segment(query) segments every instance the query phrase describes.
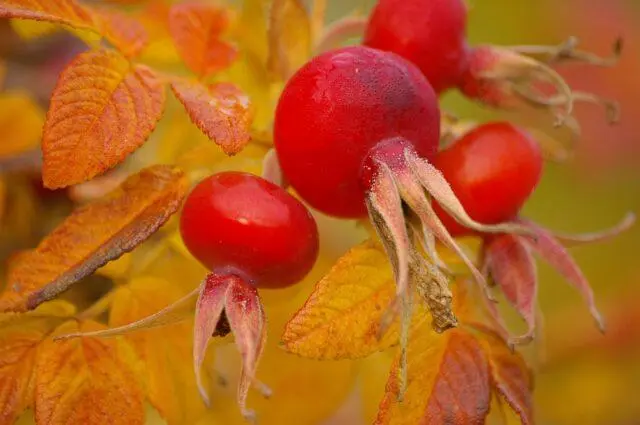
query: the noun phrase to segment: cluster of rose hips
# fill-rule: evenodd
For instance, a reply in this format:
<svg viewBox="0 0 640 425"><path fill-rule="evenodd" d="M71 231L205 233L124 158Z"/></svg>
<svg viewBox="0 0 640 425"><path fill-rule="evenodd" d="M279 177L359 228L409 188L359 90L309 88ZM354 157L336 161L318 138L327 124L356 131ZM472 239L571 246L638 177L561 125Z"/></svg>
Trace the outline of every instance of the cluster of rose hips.
<svg viewBox="0 0 640 425"><path fill-rule="evenodd" d="M367 24L364 45L326 51L308 62L289 79L281 95L274 118L274 141L276 158L285 180L305 202L325 214L348 219L370 219L384 245L395 272L398 304L403 318L409 317L407 296L413 290L409 272L412 261L427 261L445 268L435 249L436 240L455 251L467 264L478 283L486 289L486 277L460 249L453 236L478 235L485 241L486 270L499 270L496 258L510 255L499 238L506 234L527 250L533 248L553 263L578 286L585 283L577 267L551 234L518 217L519 210L538 184L544 161L538 144L527 132L507 122L478 125L441 150L441 115L437 95L453 87L492 106L506 106L517 100L542 104L565 120L572 114L572 92L552 69L512 50L483 46L472 49L465 40L466 10L463 0L380 0ZM197 376L207 343L221 318L227 319L242 354L245 371L239 392L240 407L246 415L251 415L244 406L247 388L254 380L255 366L264 342L264 314L255 288L277 288L295 284L313 267L318 251L318 228L305 206L275 182L248 173L224 172L210 177L199 183L185 201L180 227L185 246L212 272L201 287L196 316L195 358ZM434 316L433 327L440 332L457 324L450 310L451 297L445 294L427 302ZM558 92L546 98L536 91L535 83L550 83ZM405 333L409 322L402 320Z"/></svg>

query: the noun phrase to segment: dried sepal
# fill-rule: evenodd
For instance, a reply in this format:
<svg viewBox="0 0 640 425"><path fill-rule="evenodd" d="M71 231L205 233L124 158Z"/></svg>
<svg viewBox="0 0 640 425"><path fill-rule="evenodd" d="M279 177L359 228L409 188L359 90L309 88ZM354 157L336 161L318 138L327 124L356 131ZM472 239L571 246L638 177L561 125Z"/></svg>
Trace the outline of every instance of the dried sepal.
<svg viewBox="0 0 640 425"><path fill-rule="evenodd" d="M523 101L547 108L556 118L555 124L559 126L564 124L566 118L571 116L573 111L573 94L571 88L557 72L547 65L527 56L519 54L508 48L483 45L474 48L470 55L470 62L469 69L463 78L461 89L467 96L480 100L486 104L499 108L509 108L515 106L518 101ZM532 93L532 87L538 84L551 85L555 93L564 101L552 107L540 103Z"/></svg>
<svg viewBox="0 0 640 425"><path fill-rule="evenodd" d="M610 67L615 66L619 61L623 48L623 38L615 38L610 56L602 57L587 51L578 50L579 38L572 36L556 46L532 45L510 46L509 49L520 54L538 56L546 62L552 64L571 61L595 66Z"/></svg>
<svg viewBox="0 0 640 425"><path fill-rule="evenodd" d="M246 418L251 420L255 419L255 413L245 407L249 389L253 384L266 398L271 396L270 388L256 380L256 374L257 366L264 349L267 333L265 312L255 287L243 281L238 281L231 287L226 299L225 312L232 330L235 336L235 341L242 359L242 369L237 391L237 399L242 415Z"/></svg>
<svg viewBox="0 0 640 425"><path fill-rule="evenodd" d="M518 312L527 324L527 332L522 335L509 339L510 345L522 344L530 342L534 338L536 321L535 316L538 282L535 262L528 246L520 237L508 234L504 234L487 238L484 248L484 266L492 279L500 288L508 301Z"/></svg>
<svg viewBox="0 0 640 425"><path fill-rule="evenodd" d="M201 368L208 342L212 338L223 311L235 336L236 344L242 358L242 368L240 380L238 386L237 401L242 415L248 420L255 421L255 413L246 407L247 394L251 385L257 383L255 376L257 365L263 350L266 339L266 319L260 298L254 286L239 276L229 273L210 273L201 286L197 304L194 328L194 365L198 386L202 396L208 404L208 394L202 382L201 375ZM270 390L260 383L257 387L266 396L270 396Z"/></svg>
<svg viewBox="0 0 640 425"><path fill-rule="evenodd" d="M411 243L408 233L400 193L392 172L386 164L379 162L379 169L367 199L367 207L371 220L381 240L393 267L397 285L397 294L401 295L408 290L409 257L412 249Z"/></svg>
<svg viewBox="0 0 640 425"><path fill-rule="evenodd" d="M173 303L153 314L136 321L120 326L86 332L70 333L57 335L56 339L65 339L81 337L109 337L126 335L130 333L142 330L152 329L182 322L192 316L200 289L198 288Z"/></svg>
<svg viewBox="0 0 640 425"><path fill-rule="evenodd" d="M587 279L584 275L575 261L561 243L554 237L552 233L532 222L525 222L535 233L535 237L524 239L529 246L545 261L558 271L571 284L581 293L587 305L592 316L601 332L605 332L605 325L604 320L596 306L593 291Z"/></svg>
<svg viewBox="0 0 640 425"><path fill-rule="evenodd" d="M616 224L609 228L594 232L579 234L569 234L554 232L552 233L555 239L563 245L566 246L572 246L593 243L606 241L630 229L636 223L636 214L629 212Z"/></svg>
<svg viewBox="0 0 640 425"><path fill-rule="evenodd" d="M199 294L195 310L193 355L193 366L199 391L206 404L210 406L209 392L203 382L202 375L202 366L209 341L213 336L224 309L228 291L230 287L235 279L241 279L234 276L229 276L209 274L199 289Z"/></svg>
<svg viewBox="0 0 640 425"><path fill-rule="evenodd" d="M427 306L432 317L432 327L437 333L441 333L449 329L457 326L458 322L452 308L453 295L449 287L449 280L439 268L425 261L419 253L415 250L411 252L410 269L410 279L415 286L416 290Z"/></svg>

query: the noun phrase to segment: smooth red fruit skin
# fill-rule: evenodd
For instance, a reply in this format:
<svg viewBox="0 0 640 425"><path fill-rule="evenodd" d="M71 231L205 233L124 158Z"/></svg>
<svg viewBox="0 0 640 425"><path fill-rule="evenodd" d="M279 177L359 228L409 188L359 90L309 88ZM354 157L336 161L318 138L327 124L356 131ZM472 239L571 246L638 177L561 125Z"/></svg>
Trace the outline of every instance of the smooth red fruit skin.
<svg viewBox="0 0 640 425"><path fill-rule="evenodd" d="M283 91L276 109L274 128L274 143L284 175L300 195L315 208L328 214L346 218L359 218L367 215L364 199L366 188L359 181L362 165L370 149L384 139L400 136L410 141L419 155L428 159L434 158L438 145L440 116L436 96L428 82L416 66L394 54L360 46L353 46L324 53L304 65L289 81Z"/></svg>
<svg viewBox="0 0 640 425"><path fill-rule="evenodd" d="M211 270L236 270L260 287L273 288L284 287L297 282L312 268L318 253L318 233L315 221L305 206L280 187L252 174L237 172L223 172L209 177L200 182L188 196L184 204L180 220L180 230L183 241L194 257Z"/></svg>
<svg viewBox="0 0 640 425"><path fill-rule="evenodd" d="M439 153L435 160L435 164L447 180L468 214L475 220L485 224L493 224L503 222L514 218L533 191L540 180L543 166L543 160L539 146L528 133L507 122L496 122L479 126L459 139L454 145ZM457 236L472 234L471 230L460 225L435 203L436 212L452 235Z"/></svg>
<svg viewBox="0 0 640 425"><path fill-rule="evenodd" d="M427 78L438 94L457 85L466 68L468 47L465 39L467 10L463 0L379 0L371 15L365 33L363 44L375 48L396 53L416 64Z"/></svg>

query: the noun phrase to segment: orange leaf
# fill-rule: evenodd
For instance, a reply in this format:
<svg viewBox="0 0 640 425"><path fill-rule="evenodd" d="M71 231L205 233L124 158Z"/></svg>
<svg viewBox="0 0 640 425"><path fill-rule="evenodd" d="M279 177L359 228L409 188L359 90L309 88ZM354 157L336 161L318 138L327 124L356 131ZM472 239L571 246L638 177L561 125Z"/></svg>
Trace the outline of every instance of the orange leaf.
<svg viewBox="0 0 640 425"><path fill-rule="evenodd" d="M169 29L176 48L188 67L192 69L200 78L227 67L234 61L237 55L237 49L227 42L220 39L229 24L229 14L224 8L198 2L179 4L172 6L169 13Z"/></svg>
<svg viewBox="0 0 640 425"><path fill-rule="evenodd" d="M28 19L51 22L67 25L79 29L94 29L94 23L93 18L88 10L73 0L0 0L0 18L9 18Z"/></svg>
<svg viewBox="0 0 640 425"><path fill-rule="evenodd" d="M194 424L204 413L205 407L198 392L193 371L192 356L192 321L185 321L177 324L127 334L126 339L131 343L138 355L145 363L144 373L147 396L150 402L167 421L168 425L181 424ZM157 278L140 278L118 288L113 295L109 320L110 327L115 327L131 323L157 312L185 295L179 286Z"/></svg>
<svg viewBox="0 0 640 425"><path fill-rule="evenodd" d="M431 424L444 423L474 425L482 425L488 412L491 396L488 363L480 344L470 333L457 329L450 330L439 336L425 326L422 334L413 336L409 342L408 351L408 384L402 403L397 400L399 385L397 361L387 383L386 391L375 424L415 424L422 423Z"/></svg>
<svg viewBox="0 0 640 425"><path fill-rule="evenodd" d="M31 252L19 257L9 270L7 290L0 297L0 311L22 311L32 309L39 304L54 297L82 278L94 272L97 268L131 250L155 232L178 208L187 190L187 181L182 171L168 166L157 165L146 169L126 180L122 186L104 198L77 209Z"/></svg>
<svg viewBox="0 0 640 425"><path fill-rule="evenodd" d="M377 333L383 314L395 296L395 286L390 264L382 248L374 241L368 240L353 248L341 258L318 284L305 304L286 325L282 339L285 349L295 354L310 358L327 359L359 358L390 347L398 342L398 330L397 321L379 340Z"/></svg>
<svg viewBox="0 0 640 425"><path fill-rule="evenodd" d="M120 51L127 57L135 57L146 47L149 41L149 37L143 25L138 21L124 13L114 9L108 8L96 8L93 13L95 17L99 22L101 29L101 33Z"/></svg>
<svg viewBox="0 0 640 425"><path fill-rule="evenodd" d="M221 147L226 154L233 155L241 151L251 139L250 131L253 113L249 98L234 85L227 83L219 83L206 86L200 83L183 80L176 80L171 85L173 92L186 109L193 123L212 140Z"/></svg>
<svg viewBox="0 0 640 425"><path fill-rule="evenodd" d="M310 19L304 6L299 0L274 0L271 9L268 33L269 48L268 69L272 74L285 81L301 66L306 62L311 54L312 39Z"/></svg>
<svg viewBox="0 0 640 425"><path fill-rule="evenodd" d="M37 424L126 425L144 424L143 392L137 381L136 368L137 359L129 346L121 339L86 338L54 341L51 336L43 342L39 350L35 374L35 418ZM69 321L57 328L53 336L63 334L100 328L96 322L85 322L80 326L74 321Z"/></svg>
<svg viewBox="0 0 640 425"><path fill-rule="evenodd" d="M43 181L48 188L59 188L89 180L115 166L143 144L153 130L163 111L165 96L163 85L151 70L142 66L134 66L123 56L112 50L102 49L81 54L62 72L52 95L50 107L44 129L42 147L44 159L43 170Z"/></svg>
<svg viewBox="0 0 640 425"><path fill-rule="evenodd" d="M0 314L0 424L12 424L22 412L33 404L34 379L34 370L38 345L58 322L59 317L66 316L73 314L72 305L53 302L43 305L36 310L25 315L16 315Z"/></svg>
<svg viewBox="0 0 640 425"><path fill-rule="evenodd" d="M26 92L8 92L0 95L0 132L2 135L2 143L0 143L0 157L10 157L39 149L42 125L44 121L44 113L37 103Z"/></svg>

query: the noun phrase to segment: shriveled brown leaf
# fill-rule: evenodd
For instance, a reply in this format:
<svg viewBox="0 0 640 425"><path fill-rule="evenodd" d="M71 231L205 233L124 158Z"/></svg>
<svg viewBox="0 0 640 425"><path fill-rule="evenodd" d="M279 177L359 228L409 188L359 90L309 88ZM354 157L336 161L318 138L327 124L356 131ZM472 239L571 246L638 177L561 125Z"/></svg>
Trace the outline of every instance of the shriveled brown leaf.
<svg viewBox="0 0 640 425"><path fill-rule="evenodd" d="M94 272L97 268L131 250L156 231L178 208L189 186L183 172L169 166L157 165L143 170L127 179L121 186L106 197L77 209L32 251L18 258L13 264L9 272L7 289L0 297L0 311L22 311L32 309L42 302L52 298L80 279Z"/></svg>

